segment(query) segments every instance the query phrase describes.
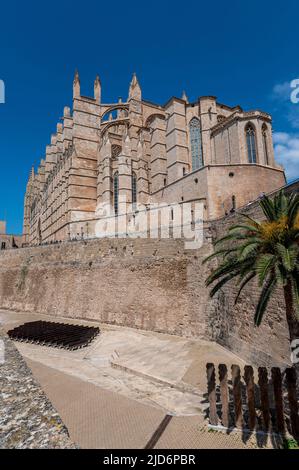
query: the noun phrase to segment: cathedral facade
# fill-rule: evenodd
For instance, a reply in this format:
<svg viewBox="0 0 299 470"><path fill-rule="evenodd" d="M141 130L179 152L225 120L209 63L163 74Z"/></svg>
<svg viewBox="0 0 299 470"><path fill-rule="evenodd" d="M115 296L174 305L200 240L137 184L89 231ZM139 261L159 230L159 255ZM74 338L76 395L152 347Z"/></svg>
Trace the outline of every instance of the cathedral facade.
<svg viewBox="0 0 299 470"><path fill-rule="evenodd" d="M23 245L33 245L66 240L79 237L86 238L97 236L96 225L101 216L98 210L103 204L110 204L115 215L119 215L119 200L126 200L126 212L129 218L140 204L146 207L153 203L180 204L202 202L204 209L203 220L207 221L219 218L257 198L262 193L268 193L285 185L284 170L275 162L272 138L271 115L258 110L245 111L239 106L232 107L219 103L214 96L201 96L194 102L189 102L185 94L180 98L172 97L164 106L143 99L140 85L135 74L130 84L128 98L124 103L120 98L116 103L103 103L101 97L101 83L98 76L94 83L94 97L81 96L79 75L76 71L73 85L73 106L64 108L63 115L41 161L37 170L32 169L27 184L24 205Z"/></svg>

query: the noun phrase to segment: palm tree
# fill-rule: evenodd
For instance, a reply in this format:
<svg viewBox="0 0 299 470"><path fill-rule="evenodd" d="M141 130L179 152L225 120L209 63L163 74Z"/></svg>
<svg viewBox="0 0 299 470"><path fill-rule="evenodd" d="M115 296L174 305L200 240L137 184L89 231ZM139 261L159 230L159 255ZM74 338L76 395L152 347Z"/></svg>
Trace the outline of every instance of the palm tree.
<svg viewBox="0 0 299 470"><path fill-rule="evenodd" d="M235 279L239 288L235 300L237 302L242 291L246 285L256 279L261 290L254 317L255 325L260 325L267 307L270 298L277 289L282 289L284 296L286 316L291 341L299 336L299 194L286 194L282 190L272 199L264 195L260 200L259 204L266 219L261 222L257 221L245 214L241 214L241 222L229 228L227 235L216 241L216 251L204 260L204 263L214 258L220 258L220 263L206 279L206 286L216 283L210 291L211 298L228 282Z"/></svg>

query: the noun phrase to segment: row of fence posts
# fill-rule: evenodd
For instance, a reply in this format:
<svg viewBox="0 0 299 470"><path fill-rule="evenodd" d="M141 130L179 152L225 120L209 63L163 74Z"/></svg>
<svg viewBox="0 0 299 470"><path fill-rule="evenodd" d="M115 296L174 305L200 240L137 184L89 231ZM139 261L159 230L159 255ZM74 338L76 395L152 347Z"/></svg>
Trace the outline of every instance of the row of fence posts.
<svg viewBox="0 0 299 470"><path fill-rule="evenodd" d="M284 369L285 381L281 370L277 367L272 367L269 378L267 367L258 367L258 381L255 385L253 367L248 365L244 367L243 383L239 365L231 365L231 382L228 377L228 370L226 364L219 364L218 368L219 378L219 387L216 383L216 371L214 363L207 363L207 368L209 411L209 420L211 425L217 426L219 422L226 428L235 427L239 429L247 429L253 432L257 427L257 409L260 413L259 428L265 432L275 431L283 435L286 431L286 417L290 423L289 430L294 437L298 439L299 433L298 401L296 379L296 372L294 368ZM270 408L269 385L273 387L273 401ZM221 421L218 412L219 407L221 411ZM244 416L244 407L246 411L246 420ZM273 427L273 411L275 416Z"/></svg>

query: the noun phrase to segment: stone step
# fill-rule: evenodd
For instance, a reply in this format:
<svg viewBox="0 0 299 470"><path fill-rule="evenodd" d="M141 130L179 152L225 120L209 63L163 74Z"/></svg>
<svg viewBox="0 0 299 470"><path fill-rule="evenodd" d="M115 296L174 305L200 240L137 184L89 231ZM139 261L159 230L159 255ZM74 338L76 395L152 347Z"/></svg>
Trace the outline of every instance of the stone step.
<svg viewBox="0 0 299 470"><path fill-rule="evenodd" d="M144 378L159 384L164 385L182 392L186 392L201 397L204 401L204 392L193 386L182 381L178 382L173 382L160 377L145 373L135 369L131 368L120 363L115 361L110 362L111 367L125 372L130 374ZM203 409L205 408L205 404L202 404L201 408Z"/></svg>

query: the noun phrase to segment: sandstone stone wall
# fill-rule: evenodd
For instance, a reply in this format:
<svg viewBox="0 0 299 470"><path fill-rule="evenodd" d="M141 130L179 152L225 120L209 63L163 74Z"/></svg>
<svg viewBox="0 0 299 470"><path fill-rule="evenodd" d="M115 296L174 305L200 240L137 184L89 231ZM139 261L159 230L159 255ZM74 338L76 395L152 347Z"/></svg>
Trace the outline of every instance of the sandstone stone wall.
<svg viewBox="0 0 299 470"><path fill-rule="evenodd" d="M245 292L237 306L233 306L233 291L227 288L211 301L204 282L211 266L202 265L202 260L212 251L212 244L207 242L198 250L185 250L184 240L114 239L97 240L81 241L12 250L0 253L0 308L48 314L54 316L88 319L190 337L215 340L254 365L283 365L289 362L289 346L282 299L279 295L271 305L261 327L255 328L253 324L254 306L258 293L254 288ZM213 223L212 231L215 237L231 223L233 217Z"/></svg>
<svg viewBox="0 0 299 470"><path fill-rule="evenodd" d="M129 240L104 239L85 242L67 242L60 244L3 252L0 256L0 308L34 312L77 318L92 319L122 325L181 335L200 337L206 337L206 320L208 309L208 294L204 286L207 268L201 265L203 257L209 252L210 246L206 245L197 251L185 252L183 240L155 240L143 239Z"/></svg>

